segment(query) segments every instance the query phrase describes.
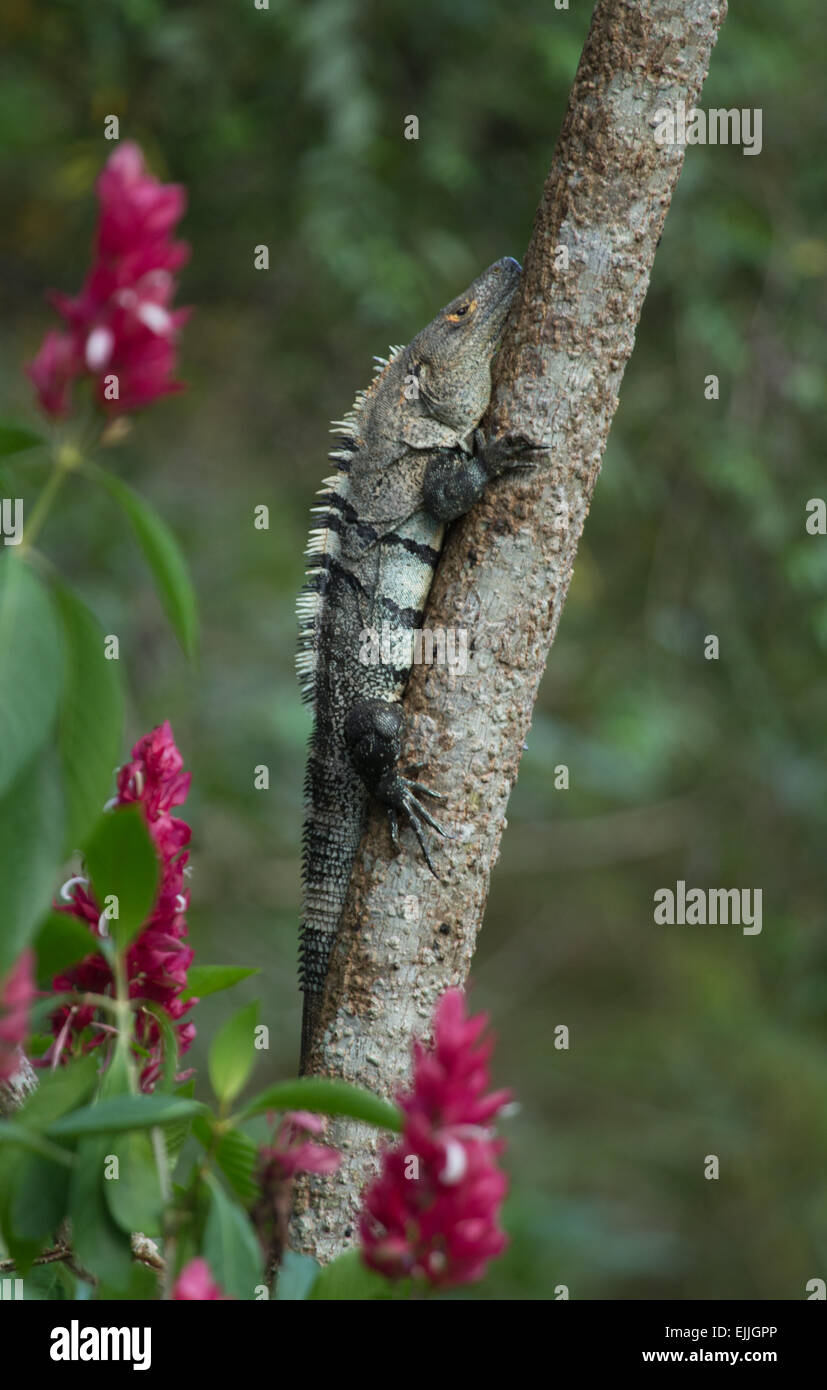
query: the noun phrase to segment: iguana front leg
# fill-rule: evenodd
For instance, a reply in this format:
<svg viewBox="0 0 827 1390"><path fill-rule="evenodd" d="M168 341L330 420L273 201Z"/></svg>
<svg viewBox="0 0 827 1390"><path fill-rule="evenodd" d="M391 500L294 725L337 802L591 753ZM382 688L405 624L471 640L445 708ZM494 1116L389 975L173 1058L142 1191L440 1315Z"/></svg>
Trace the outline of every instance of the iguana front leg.
<svg viewBox="0 0 827 1390"><path fill-rule="evenodd" d="M446 523L454 521L469 511L482 495L489 478L483 459L479 456L465 454L458 451L441 451L430 459L427 466L423 486L423 504L428 513L437 520Z"/></svg>
<svg viewBox="0 0 827 1390"><path fill-rule="evenodd" d="M537 467L538 458L547 452L546 447L523 436L507 434L487 442L478 429L474 434L474 454L468 454L457 449L439 451L432 454L427 463L423 484L423 504L430 515L446 524L467 513L483 494L486 485L504 472Z"/></svg>

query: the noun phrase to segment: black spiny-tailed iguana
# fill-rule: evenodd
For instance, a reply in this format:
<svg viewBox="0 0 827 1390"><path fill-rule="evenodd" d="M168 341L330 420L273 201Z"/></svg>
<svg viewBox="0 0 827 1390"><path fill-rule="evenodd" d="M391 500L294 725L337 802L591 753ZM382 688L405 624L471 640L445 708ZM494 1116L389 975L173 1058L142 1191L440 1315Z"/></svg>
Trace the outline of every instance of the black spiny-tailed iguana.
<svg viewBox="0 0 827 1390"><path fill-rule="evenodd" d="M318 1021L329 957L343 907L370 795L386 808L393 842L397 847L400 816L410 825L431 868L423 827L445 833L418 798L437 795L397 771L404 721L401 702L412 663L412 636L420 624L448 522L465 513L481 495L486 482L507 467L508 453L498 442L486 448L476 431L490 399L490 365L519 281L520 266L507 257L493 264L404 348L391 348L389 360L380 359L372 386L358 395L353 410L335 426L340 438L331 456L340 471L324 481L307 552L311 566L298 605L300 636L297 664L305 698L313 703L314 717L305 785L306 807L303 853L304 908L300 950L304 1012L302 1034L302 1068ZM364 639L369 630L384 633L382 659L376 664L364 664Z"/></svg>

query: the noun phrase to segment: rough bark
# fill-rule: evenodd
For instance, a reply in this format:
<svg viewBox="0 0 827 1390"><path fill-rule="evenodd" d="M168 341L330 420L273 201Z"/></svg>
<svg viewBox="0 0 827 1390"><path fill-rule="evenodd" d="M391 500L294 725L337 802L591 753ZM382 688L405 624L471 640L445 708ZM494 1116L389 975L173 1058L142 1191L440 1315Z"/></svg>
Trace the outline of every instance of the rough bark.
<svg viewBox="0 0 827 1390"><path fill-rule="evenodd" d="M361 847L334 957L310 1070L343 1077L389 1096L408 1076L411 1036L426 1034L435 999L446 987L466 980L537 690L563 606L664 221L682 164L683 148L655 143L653 117L660 108L693 103L700 92L726 6L725 0L599 0L525 258L521 291L498 360L486 434L520 433L548 445L548 461L533 473L513 473L498 481L450 536L430 599L425 626L468 631L468 670L455 677L446 664L416 667L405 700L411 724L406 751L412 762L427 762L429 784L450 797L445 819L455 837L438 845L442 882L434 882L410 838L395 858L380 814L372 817ZM333 1178L308 1178L298 1185L292 1232L293 1246L328 1261L350 1242L362 1184L374 1169L379 1136L359 1125L341 1121L328 1136L344 1153L343 1165Z"/></svg>

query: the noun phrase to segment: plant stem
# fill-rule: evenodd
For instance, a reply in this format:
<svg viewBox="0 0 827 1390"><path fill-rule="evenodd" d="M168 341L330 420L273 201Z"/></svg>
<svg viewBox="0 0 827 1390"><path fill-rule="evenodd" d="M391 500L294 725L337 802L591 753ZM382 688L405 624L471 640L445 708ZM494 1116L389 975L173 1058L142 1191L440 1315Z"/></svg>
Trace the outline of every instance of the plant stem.
<svg viewBox="0 0 827 1390"><path fill-rule="evenodd" d="M59 446L55 454L54 465L43 490L37 500L28 523L25 527L19 553L23 554L31 548L45 521L66 476L77 468L82 461L81 455L74 445L66 443Z"/></svg>

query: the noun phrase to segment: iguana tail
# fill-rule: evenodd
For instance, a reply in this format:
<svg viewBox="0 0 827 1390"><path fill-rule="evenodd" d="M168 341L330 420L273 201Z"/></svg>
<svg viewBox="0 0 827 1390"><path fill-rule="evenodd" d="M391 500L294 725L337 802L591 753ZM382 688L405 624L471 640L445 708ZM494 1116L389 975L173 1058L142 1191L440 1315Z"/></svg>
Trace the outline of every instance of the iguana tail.
<svg viewBox="0 0 827 1390"><path fill-rule="evenodd" d="M300 983L304 996L301 1053L301 1071L305 1070L312 1040L318 1025L330 957L346 897L353 864L363 829L367 799L365 787L351 765L343 746L340 757L332 756L336 739L324 726L324 716L319 710L312 739L305 786L307 807L303 841L304 908L300 937Z"/></svg>

